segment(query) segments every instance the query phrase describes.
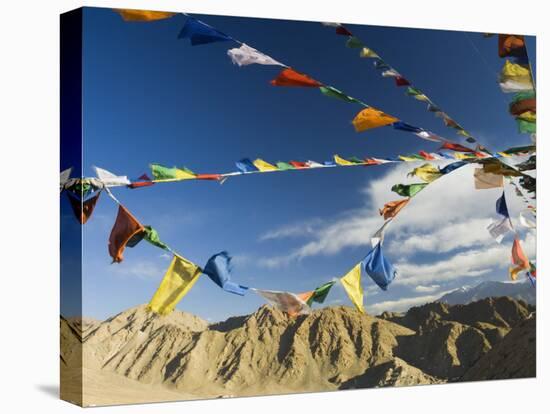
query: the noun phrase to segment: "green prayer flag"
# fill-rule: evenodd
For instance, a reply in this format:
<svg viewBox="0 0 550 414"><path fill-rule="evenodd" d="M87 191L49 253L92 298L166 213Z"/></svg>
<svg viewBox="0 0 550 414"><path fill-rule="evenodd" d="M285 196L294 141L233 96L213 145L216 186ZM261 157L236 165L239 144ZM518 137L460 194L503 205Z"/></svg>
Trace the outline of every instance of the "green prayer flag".
<svg viewBox="0 0 550 414"><path fill-rule="evenodd" d="M278 169L282 171L287 170L295 169L295 167L288 163L284 162L277 162L276 165Z"/></svg>
<svg viewBox="0 0 550 414"><path fill-rule="evenodd" d="M517 121L518 129L520 133L536 133L536 123L517 118L516 121Z"/></svg>
<svg viewBox="0 0 550 414"><path fill-rule="evenodd" d="M533 99L537 96L536 95L534 91L524 91L514 94L514 95L511 102L514 103L524 100L529 99Z"/></svg>
<svg viewBox="0 0 550 414"><path fill-rule="evenodd" d="M349 48L361 48L364 46L360 39L354 36L350 36L347 41L345 45Z"/></svg>
<svg viewBox="0 0 550 414"><path fill-rule="evenodd" d="M348 160L352 162L357 164L361 164L365 163L365 161L359 158L354 156L354 157L349 158Z"/></svg>
<svg viewBox="0 0 550 414"><path fill-rule="evenodd" d="M422 190L422 189L428 185L428 183L417 183L415 184L406 185L402 184L397 184L392 187L391 190L402 196L407 197L412 197Z"/></svg>
<svg viewBox="0 0 550 414"><path fill-rule="evenodd" d="M311 306L313 302L322 303L323 303L327 296L330 290L335 283L335 281L331 281L324 284L316 288L313 293L311 297L307 300L307 305Z"/></svg>
<svg viewBox="0 0 550 414"><path fill-rule="evenodd" d="M353 103L359 103L364 105L362 102L356 99L345 94L341 91L331 86L322 86L318 88L324 95L330 97L342 100L343 101Z"/></svg>
<svg viewBox="0 0 550 414"><path fill-rule="evenodd" d="M183 179L195 178L195 174L190 170L184 167L180 168L172 167L166 167L159 164L150 164L152 174L155 180Z"/></svg>
<svg viewBox="0 0 550 414"><path fill-rule="evenodd" d="M419 89L412 87L408 86L406 90L406 94L411 96L422 95L422 93Z"/></svg>
<svg viewBox="0 0 550 414"><path fill-rule="evenodd" d="M163 249L168 250L168 246L160 240L158 233L155 229L150 226L145 226L144 229L144 239L155 246L156 246Z"/></svg>

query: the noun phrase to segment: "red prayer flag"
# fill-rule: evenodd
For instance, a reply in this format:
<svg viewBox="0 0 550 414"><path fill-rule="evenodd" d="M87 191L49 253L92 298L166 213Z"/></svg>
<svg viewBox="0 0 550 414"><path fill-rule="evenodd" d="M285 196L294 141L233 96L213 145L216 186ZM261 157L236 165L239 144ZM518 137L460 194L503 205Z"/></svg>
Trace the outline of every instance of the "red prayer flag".
<svg viewBox="0 0 550 414"><path fill-rule="evenodd" d="M336 31L335 29L336 34L348 36L353 36L353 34L346 28L342 25L338 25L340 26L336 27Z"/></svg>
<svg viewBox="0 0 550 414"><path fill-rule="evenodd" d="M424 159L429 160L434 160L435 158L430 154L422 150L420 152L419 150L419 155L421 155Z"/></svg>
<svg viewBox="0 0 550 414"><path fill-rule="evenodd" d="M298 169L307 168L309 168L305 162L291 161L290 160L289 164Z"/></svg>
<svg viewBox="0 0 550 414"><path fill-rule="evenodd" d="M101 191L84 201L82 201L72 196L67 193L72 209L77 219L81 224L85 224L91 216L100 195Z"/></svg>
<svg viewBox="0 0 550 414"><path fill-rule="evenodd" d="M475 151L467 147L463 146L462 145L449 142L445 142L440 149L447 149L455 151L464 152L471 152L469 153L475 152Z"/></svg>
<svg viewBox="0 0 550 414"><path fill-rule="evenodd" d="M313 87L319 87L324 85L304 74L295 71L289 68L284 68L275 79L271 80L271 84L275 86L290 86Z"/></svg>
<svg viewBox="0 0 550 414"><path fill-rule="evenodd" d="M113 262L119 263L123 261L123 252L129 240L136 234L144 230L144 228L130 212L123 206L119 204L118 214L110 235L109 240L108 248L110 256L113 258Z"/></svg>
<svg viewBox="0 0 550 414"><path fill-rule="evenodd" d="M404 86L410 86L410 82L405 78L400 76L398 76L394 77L394 79L397 87Z"/></svg>
<svg viewBox="0 0 550 414"><path fill-rule="evenodd" d="M499 34L498 39L498 53L501 58L505 57L510 56L522 57L526 55L524 37L520 35L503 34Z"/></svg>
<svg viewBox="0 0 550 414"><path fill-rule="evenodd" d="M209 180L220 180L222 176L220 175L222 174L197 174L196 177L196 179Z"/></svg>
<svg viewBox="0 0 550 414"><path fill-rule="evenodd" d="M525 112L531 111L532 112L536 113L536 99L532 98L530 99L525 99L517 102L510 105L510 114L514 116L518 116Z"/></svg>
<svg viewBox="0 0 550 414"><path fill-rule="evenodd" d="M151 181L142 181L140 182L134 182L128 185L128 187L132 189L146 187L154 185L155 183Z"/></svg>

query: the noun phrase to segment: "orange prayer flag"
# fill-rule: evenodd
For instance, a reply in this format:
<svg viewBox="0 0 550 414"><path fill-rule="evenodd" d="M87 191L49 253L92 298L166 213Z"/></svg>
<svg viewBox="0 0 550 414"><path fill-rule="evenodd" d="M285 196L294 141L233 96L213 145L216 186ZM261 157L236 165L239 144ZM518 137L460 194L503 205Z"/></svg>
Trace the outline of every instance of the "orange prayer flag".
<svg viewBox="0 0 550 414"><path fill-rule="evenodd" d="M305 303L309 302L308 301L314 293L314 291L307 291L309 292L305 292L298 294L296 294L296 298L297 297ZM300 314L300 311L291 310L287 311L287 312L289 316L294 317Z"/></svg>
<svg viewBox="0 0 550 414"><path fill-rule="evenodd" d="M387 219L393 218L406 206L410 199L406 198L400 200L392 201L385 204L382 209L379 210L379 214L383 216L384 220L389 220Z"/></svg>
<svg viewBox="0 0 550 414"><path fill-rule="evenodd" d="M284 68L275 79L271 80L271 84L275 86L290 86L313 87L318 87L323 86L321 83L313 79L290 68Z"/></svg>
<svg viewBox="0 0 550 414"><path fill-rule="evenodd" d="M383 112L371 107L367 107L369 108L364 109L356 115L352 122L357 132L361 132L369 129L392 124L400 120L399 119L387 114L383 113Z"/></svg>
<svg viewBox="0 0 550 414"><path fill-rule="evenodd" d="M509 272L510 272L510 276L512 280L517 280L517 275L521 270L525 270L530 268L529 261L522 248L519 239L516 237L513 244L512 251L511 256L512 254L512 263L516 267L510 267Z"/></svg>
<svg viewBox="0 0 550 414"><path fill-rule="evenodd" d="M123 9L113 9L120 14L124 21L131 21L135 22L142 21L140 22L161 20L169 18L177 14L173 12L151 11L145 10Z"/></svg>
<svg viewBox="0 0 550 414"><path fill-rule="evenodd" d="M123 206L119 205L117 217L109 238L108 250L110 255L113 259L113 262L119 263L123 261L123 252L129 240L136 234L144 230L144 226Z"/></svg>

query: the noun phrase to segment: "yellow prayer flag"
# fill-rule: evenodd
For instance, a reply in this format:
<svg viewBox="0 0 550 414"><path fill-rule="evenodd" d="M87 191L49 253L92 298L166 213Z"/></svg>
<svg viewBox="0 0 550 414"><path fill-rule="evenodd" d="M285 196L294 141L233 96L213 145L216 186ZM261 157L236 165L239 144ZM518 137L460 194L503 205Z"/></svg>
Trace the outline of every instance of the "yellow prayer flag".
<svg viewBox="0 0 550 414"><path fill-rule="evenodd" d="M124 21L135 21L133 22L142 21L153 21L165 19L169 18L177 14L172 12L152 11L145 10L123 9L113 9L120 14Z"/></svg>
<svg viewBox="0 0 550 414"><path fill-rule="evenodd" d="M414 157L400 155L397 157L403 161L407 162L411 162L418 161L418 158Z"/></svg>
<svg viewBox="0 0 550 414"><path fill-rule="evenodd" d="M274 171L279 169L275 166L261 159L257 159L253 161L253 163L259 171L263 172L268 171Z"/></svg>
<svg viewBox="0 0 550 414"><path fill-rule="evenodd" d="M378 56L373 50L366 47L364 47L360 52L360 57L367 58L379 58L379 54Z"/></svg>
<svg viewBox="0 0 550 414"><path fill-rule="evenodd" d="M536 122L536 113L532 111L527 111L517 116L516 119L521 119L530 122Z"/></svg>
<svg viewBox="0 0 550 414"><path fill-rule="evenodd" d="M187 293L193 286L198 279L202 271L200 267L179 256L175 255L159 287L148 305L148 309L156 313L163 315L171 313L177 304Z"/></svg>
<svg viewBox="0 0 550 414"><path fill-rule="evenodd" d="M334 160L338 165L347 166L352 165L356 165L356 164L343 158L342 158L338 155L334 155Z"/></svg>
<svg viewBox="0 0 550 414"><path fill-rule="evenodd" d="M369 108L364 109L356 115L352 122L357 132L361 132L369 129L392 124L400 120L388 114L383 113L383 112L371 107L367 107Z"/></svg>
<svg viewBox="0 0 550 414"><path fill-rule="evenodd" d="M430 101L428 97L426 95L422 94L412 96L417 100L418 100L422 102L428 102Z"/></svg>
<svg viewBox="0 0 550 414"><path fill-rule="evenodd" d="M350 299L359 311L363 313L365 312L363 304L363 290L361 284L361 261L349 272L343 277L340 280L348 295Z"/></svg>
<svg viewBox="0 0 550 414"><path fill-rule="evenodd" d="M506 60L501 72L502 77L509 78L515 78L513 79L521 78L530 79L530 72L529 68L516 63L513 63L508 60Z"/></svg>
<svg viewBox="0 0 550 414"><path fill-rule="evenodd" d="M417 168L413 169L409 175L414 175L418 177L422 180L426 182L432 182L441 177L442 174L439 169L431 164L427 163Z"/></svg>
<svg viewBox="0 0 550 414"><path fill-rule="evenodd" d="M176 180L180 180L195 179L196 177L197 176L193 173L189 171L182 169L178 168L175 172L175 178Z"/></svg>

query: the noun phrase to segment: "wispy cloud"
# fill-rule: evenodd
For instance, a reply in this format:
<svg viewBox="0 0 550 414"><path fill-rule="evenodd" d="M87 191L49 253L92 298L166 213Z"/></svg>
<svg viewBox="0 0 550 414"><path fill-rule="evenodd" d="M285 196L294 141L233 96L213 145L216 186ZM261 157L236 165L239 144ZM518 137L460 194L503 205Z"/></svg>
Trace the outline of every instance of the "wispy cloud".
<svg viewBox="0 0 550 414"><path fill-rule="evenodd" d="M384 301L370 305L366 305L367 312L374 314L378 314L382 312L387 311L400 312L405 311L414 306L420 305L437 300L442 296L450 291L441 291L434 294L409 297L402 298L395 300Z"/></svg>
<svg viewBox="0 0 550 414"><path fill-rule="evenodd" d="M145 260L134 260L132 261L124 262L120 264L113 264L111 267L111 271L116 275L122 277L128 277L142 279L158 279L162 277L166 271L166 265L162 265L153 261Z"/></svg>

